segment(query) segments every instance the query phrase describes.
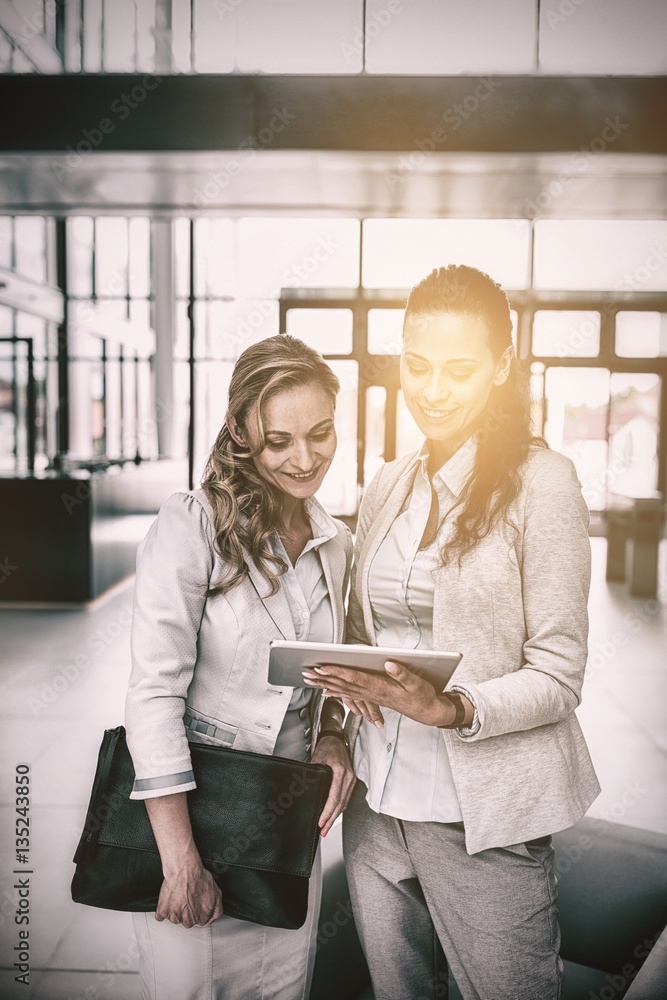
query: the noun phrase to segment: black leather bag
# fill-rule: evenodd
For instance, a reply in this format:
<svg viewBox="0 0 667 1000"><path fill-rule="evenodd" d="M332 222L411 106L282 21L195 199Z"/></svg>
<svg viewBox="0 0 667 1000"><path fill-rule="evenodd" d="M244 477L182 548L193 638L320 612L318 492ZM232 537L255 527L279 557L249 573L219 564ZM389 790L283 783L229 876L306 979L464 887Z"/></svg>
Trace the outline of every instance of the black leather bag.
<svg viewBox="0 0 667 1000"><path fill-rule="evenodd" d="M329 791L333 771L327 766L196 743L189 743L197 788L187 793L194 838L205 867L211 871L222 892L223 909L227 915L265 925L294 929L305 923L308 903L308 883L319 839L318 820ZM144 802L129 798L135 776L123 727L104 731L84 829L74 859L76 867L71 889L74 901L93 906L124 911L155 911L163 878L160 857Z"/></svg>

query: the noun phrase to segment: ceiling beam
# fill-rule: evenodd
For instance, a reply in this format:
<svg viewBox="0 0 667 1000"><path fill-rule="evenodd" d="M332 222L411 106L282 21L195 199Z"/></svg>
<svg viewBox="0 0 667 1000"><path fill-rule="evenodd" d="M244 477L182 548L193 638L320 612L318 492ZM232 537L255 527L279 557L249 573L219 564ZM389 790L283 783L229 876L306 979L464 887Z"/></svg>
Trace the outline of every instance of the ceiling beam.
<svg viewBox="0 0 667 1000"><path fill-rule="evenodd" d="M0 76L0 104L3 108L0 152L218 150L230 149L408 151L416 157L425 152L560 152L584 148L606 152L667 154L667 132L662 125L667 107L667 77L474 77L181 75L177 76L129 75Z"/></svg>

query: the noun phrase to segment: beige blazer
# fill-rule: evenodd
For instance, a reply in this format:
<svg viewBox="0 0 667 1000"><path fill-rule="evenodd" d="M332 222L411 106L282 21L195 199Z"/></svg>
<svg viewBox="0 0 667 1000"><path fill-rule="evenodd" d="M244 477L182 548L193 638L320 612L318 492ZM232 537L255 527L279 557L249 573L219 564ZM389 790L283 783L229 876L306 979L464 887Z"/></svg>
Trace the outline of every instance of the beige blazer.
<svg viewBox="0 0 667 1000"><path fill-rule="evenodd" d="M245 556L250 576L230 592L206 599L205 590L223 576L224 563L214 547L213 514L202 490L174 494L166 501L138 551L131 638L132 668L126 702L127 741L137 774L132 799L195 788L187 739L271 755L294 689L270 686L267 679L269 644L272 638L296 639L289 606L282 585L275 596L249 555ZM352 541L348 527L336 520L338 534L320 545L319 551L331 599L335 641L343 642L345 626L345 601L352 555ZM315 692L312 702L313 729L316 737L321 709L321 691ZM184 725L184 715L191 720L189 728Z"/></svg>
<svg viewBox="0 0 667 1000"><path fill-rule="evenodd" d="M574 710L579 703L587 656L587 601L590 579L589 515L572 462L557 452L532 447L522 472L523 486L509 513L515 528L499 523L462 562L439 569L434 584L434 647L464 653L452 681L472 693L482 726L475 736L463 737L456 731L443 730L464 821L468 854L538 838L570 826L582 816L601 790ZM384 465L366 491L360 512L351 587L347 642L375 643L368 584L371 561L412 488L416 467L416 454ZM360 724L359 717L348 718L348 736L353 744Z"/></svg>

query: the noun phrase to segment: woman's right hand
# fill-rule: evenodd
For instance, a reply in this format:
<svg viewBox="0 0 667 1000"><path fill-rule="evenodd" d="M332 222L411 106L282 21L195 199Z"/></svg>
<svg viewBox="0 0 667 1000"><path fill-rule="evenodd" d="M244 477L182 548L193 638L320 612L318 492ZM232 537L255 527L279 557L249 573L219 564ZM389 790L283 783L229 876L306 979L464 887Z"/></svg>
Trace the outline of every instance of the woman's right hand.
<svg viewBox="0 0 667 1000"><path fill-rule="evenodd" d="M200 859L190 859L173 871L166 869L164 873L165 877L160 892L155 917L159 921L167 919L173 923L189 928L196 925L203 926L209 925L223 914L222 898L221 891L215 882L211 873L203 867Z"/></svg>
<svg viewBox="0 0 667 1000"><path fill-rule="evenodd" d="M343 702L346 706L353 714L361 716L381 730L384 728L384 718L379 706L373 702L359 699L354 700L343 697Z"/></svg>

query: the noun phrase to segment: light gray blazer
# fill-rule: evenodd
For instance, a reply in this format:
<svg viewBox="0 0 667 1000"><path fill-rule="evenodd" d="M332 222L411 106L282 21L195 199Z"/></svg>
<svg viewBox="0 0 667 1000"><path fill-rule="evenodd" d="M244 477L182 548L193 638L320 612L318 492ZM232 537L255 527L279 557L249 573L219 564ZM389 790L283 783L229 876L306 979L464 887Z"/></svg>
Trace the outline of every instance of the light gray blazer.
<svg viewBox="0 0 667 1000"><path fill-rule="evenodd" d="M589 515L572 462L557 452L533 447L522 471L523 485L509 512L517 531L501 522L462 561L438 570L434 586L434 648L461 651L464 656L451 681L468 689L478 706L481 728L475 736L463 737L455 730L443 730L464 821L468 854L538 838L570 826L583 815L600 790L574 709L579 704L587 656L587 601L590 579ZM351 588L347 641L375 644L368 580L372 559L411 490L416 470L416 454L383 466L366 491L360 511ZM350 716L347 725L352 744L361 720Z"/></svg>
<svg viewBox="0 0 667 1000"><path fill-rule="evenodd" d="M188 493L175 493L167 500L138 550L131 639L132 667L126 702L127 739L137 777L131 798L140 798L194 788L187 739L271 755L294 689L269 686L267 679L269 643L272 638L296 639L287 598L281 586L275 595L269 596L270 587L249 555L245 555L250 576L227 594L205 598L206 587L223 577L224 562L214 547L213 514L202 489ZM353 543L348 527L337 520L338 535L322 543L319 550L332 604L335 642L344 641L346 598ZM316 737L321 709L321 691L316 691L312 705L314 733ZM195 721L185 728L184 713Z"/></svg>

